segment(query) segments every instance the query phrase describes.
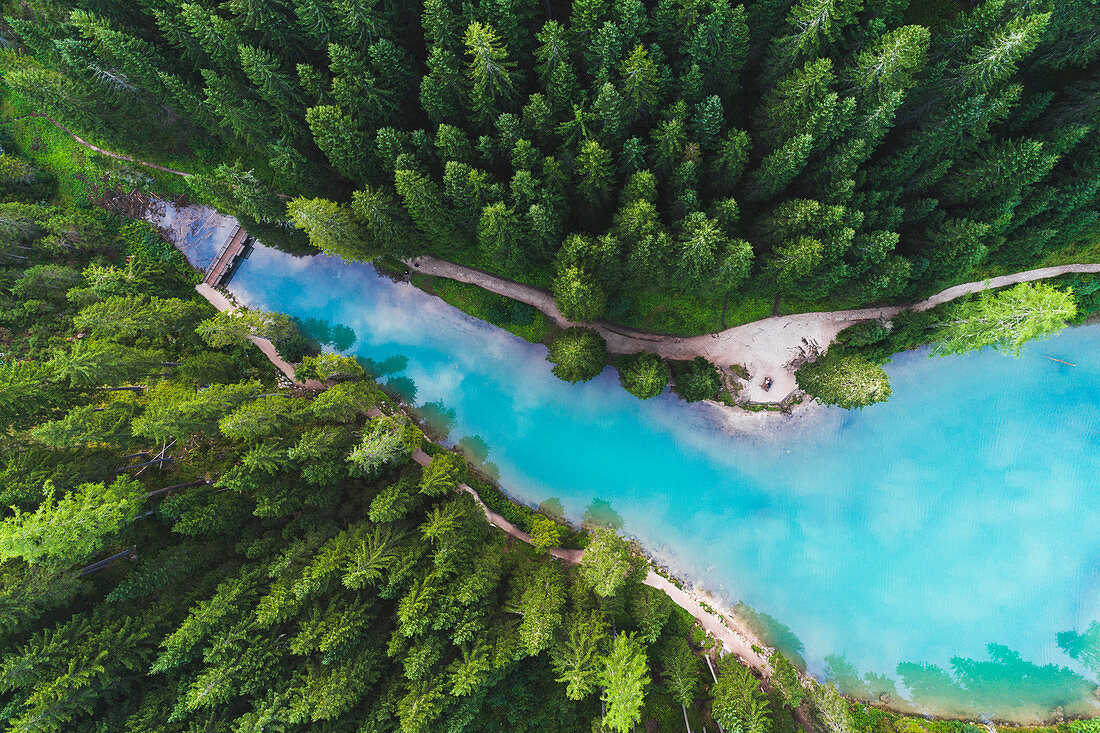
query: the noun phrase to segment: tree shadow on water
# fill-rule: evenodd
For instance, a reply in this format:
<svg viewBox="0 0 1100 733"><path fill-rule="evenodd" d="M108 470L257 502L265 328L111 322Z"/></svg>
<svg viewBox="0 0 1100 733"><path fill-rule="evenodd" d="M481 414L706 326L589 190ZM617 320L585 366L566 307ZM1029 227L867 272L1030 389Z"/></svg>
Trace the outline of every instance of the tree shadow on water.
<svg viewBox="0 0 1100 733"><path fill-rule="evenodd" d="M899 678L910 691L910 698L915 705L957 714L1010 716L1015 712L1034 711L1045 717L1058 708L1067 716L1095 712L1094 695L1097 686L1070 668L1054 664L1038 665L1023 659L1021 653L1001 644L987 644L988 661L954 656L947 670L933 664L903 662L896 667Z"/></svg>
<svg viewBox="0 0 1100 733"><path fill-rule="evenodd" d="M368 358L361 358L360 360L364 367L372 377L377 378L396 374L402 372L408 367L409 359L407 356L399 354L380 361L373 360Z"/></svg>
<svg viewBox="0 0 1100 733"><path fill-rule="evenodd" d="M312 317L310 318L297 320L298 327L307 338L320 344L330 346L335 350L341 352L348 350L357 340L355 332L352 328L343 324L333 324L323 319Z"/></svg>
<svg viewBox="0 0 1100 733"><path fill-rule="evenodd" d="M837 687L856 697L871 701L898 698L898 691L895 681L887 676L868 672L861 675L856 667L852 664L842 655L830 655L825 657L826 668L825 673L826 679L835 683Z"/></svg>
<svg viewBox="0 0 1100 733"><path fill-rule="evenodd" d="M565 521L565 511L564 506L560 499L556 497L550 497L539 504L538 511L557 521Z"/></svg>
<svg viewBox="0 0 1100 733"><path fill-rule="evenodd" d="M748 624L768 646L772 646L778 649L794 664L802 669L806 669L806 663L804 658L805 648L804 644L790 628L769 614L757 610L743 602L739 602L733 609L734 613Z"/></svg>
<svg viewBox="0 0 1100 733"><path fill-rule="evenodd" d="M1074 630L1059 633L1056 638L1059 647L1067 654L1095 673L1100 674L1100 622L1093 621L1083 634Z"/></svg>
<svg viewBox="0 0 1100 733"><path fill-rule="evenodd" d="M406 376L392 376L380 385L387 391L397 395L406 402L411 403L415 401L417 393L417 388L413 379Z"/></svg>
<svg viewBox="0 0 1100 733"><path fill-rule="evenodd" d="M483 438L476 436L465 436L457 442L456 446L474 466L494 480L498 480L500 475L499 468L495 464L488 460L489 446Z"/></svg>
<svg viewBox="0 0 1100 733"><path fill-rule="evenodd" d="M609 501L595 497L586 509L582 518L582 526L599 526L617 530L622 528L624 523L620 514L613 509Z"/></svg>
<svg viewBox="0 0 1100 733"><path fill-rule="evenodd" d="M453 428L456 421L456 409L446 407L442 401L435 401L426 403L414 410L430 429L445 439Z"/></svg>

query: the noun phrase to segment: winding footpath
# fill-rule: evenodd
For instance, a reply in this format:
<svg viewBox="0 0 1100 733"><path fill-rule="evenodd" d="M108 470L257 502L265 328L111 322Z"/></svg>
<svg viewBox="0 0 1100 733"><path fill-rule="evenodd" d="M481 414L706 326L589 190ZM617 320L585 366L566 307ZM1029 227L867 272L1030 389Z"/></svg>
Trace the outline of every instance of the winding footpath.
<svg viewBox="0 0 1100 733"><path fill-rule="evenodd" d="M468 283L538 308L559 326L585 325L598 331L605 339L611 353L653 352L670 359L690 359L700 356L720 365L740 364L747 368L750 377L740 393L753 403L782 402L798 388L795 379L797 360L812 349L826 350L841 330L857 323L878 319L889 319L906 309L927 310L970 293L1074 273L1100 273L1100 264L1074 264L1037 269L954 286L909 306L885 306L843 311L805 313L767 318L706 335L686 337L646 333L600 320L590 324L573 323L562 317L550 292L431 256L425 256L405 261L413 271ZM771 389L764 391L762 383L769 376L773 382Z"/></svg>

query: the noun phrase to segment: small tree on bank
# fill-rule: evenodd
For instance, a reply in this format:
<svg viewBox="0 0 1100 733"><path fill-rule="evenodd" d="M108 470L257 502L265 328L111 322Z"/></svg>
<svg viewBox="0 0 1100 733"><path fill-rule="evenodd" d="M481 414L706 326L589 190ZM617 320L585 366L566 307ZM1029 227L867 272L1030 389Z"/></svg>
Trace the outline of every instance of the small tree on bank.
<svg viewBox="0 0 1100 733"><path fill-rule="evenodd" d="M629 543L612 530L604 527L592 527L589 532L588 544L579 566L582 579L598 595L604 598L613 596L628 583L639 569L640 561L633 555Z"/></svg>
<svg viewBox="0 0 1100 733"><path fill-rule="evenodd" d="M933 348L933 355L957 354L989 346L1018 357L1025 343L1036 338L1048 337L1061 330L1077 313L1077 306L1072 291L1059 289L1046 283L1021 283L1011 288L995 293L983 292L978 298L952 306L941 328L938 341Z"/></svg>
<svg viewBox="0 0 1100 733"><path fill-rule="evenodd" d="M837 348L820 358L804 365L796 372L796 379L799 387L812 397L826 404L837 405L846 409L860 408L888 399L891 393L888 377L883 369L859 354L846 354Z"/></svg>
<svg viewBox="0 0 1100 733"><path fill-rule="evenodd" d="M679 396L688 402L695 402L715 398L722 387L721 376L716 366L702 357L697 357L690 361L675 361L670 363L674 389Z"/></svg>
<svg viewBox="0 0 1100 733"><path fill-rule="evenodd" d="M572 383L589 380L599 375L608 362L608 354L605 340L594 330L581 327L572 327L567 329L550 345L547 360L554 364L552 371L554 375L563 380Z"/></svg>
<svg viewBox="0 0 1100 733"><path fill-rule="evenodd" d="M604 291L596 281L582 269L570 265L560 272L553 283L553 293L557 307L564 317L573 322L589 322L601 317L606 307L607 298Z"/></svg>
<svg viewBox="0 0 1100 733"><path fill-rule="evenodd" d="M647 352L642 352L624 357L619 366L620 383L627 392L642 400L649 399L662 394L670 378L669 368L661 358L655 354Z"/></svg>

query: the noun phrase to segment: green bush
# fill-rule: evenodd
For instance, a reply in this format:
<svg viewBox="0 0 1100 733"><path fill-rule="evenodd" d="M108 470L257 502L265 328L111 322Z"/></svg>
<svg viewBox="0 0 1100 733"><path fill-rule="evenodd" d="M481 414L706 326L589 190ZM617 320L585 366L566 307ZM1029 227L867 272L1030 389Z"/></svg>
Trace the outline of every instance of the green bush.
<svg viewBox="0 0 1100 733"><path fill-rule="evenodd" d="M826 404L837 405L846 409L856 409L887 400L891 392L888 376L882 368L861 355L849 353L836 349L814 361L804 364L796 373L797 384L809 395Z"/></svg>
<svg viewBox="0 0 1100 733"><path fill-rule="evenodd" d="M162 264L170 261L174 250L172 246L155 226L150 223L141 221L131 221L120 226L118 234L124 246L124 254L143 264Z"/></svg>
<svg viewBox="0 0 1100 733"><path fill-rule="evenodd" d="M860 323L847 328L839 333L836 340L851 347L856 348L873 344L880 342L889 336L890 330L885 323L879 320Z"/></svg>
<svg viewBox="0 0 1100 733"><path fill-rule="evenodd" d="M627 392L642 400L649 399L662 394L670 378L670 370L661 358L655 354L647 352L641 352L623 357L618 364L620 383Z"/></svg>
<svg viewBox="0 0 1100 733"><path fill-rule="evenodd" d="M1071 288L1078 307L1077 315L1071 322L1075 324L1082 324L1092 315L1100 311L1100 277L1093 275L1076 275L1066 284Z"/></svg>
<svg viewBox="0 0 1100 733"><path fill-rule="evenodd" d="M690 361L670 361L673 384L673 388L680 397L688 402L695 402L716 397L722 386L720 372L716 366L702 357L697 357Z"/></svg>
<svg viewBox="0 0 1100 733"><path fill-rule="evenodd" d="M37 168L25 159L4 153L0 153L0 195L6 200L14 200L26 203L32 203L50 198L55 188L56 180L52 174Z"/></svg>
<svg viewBox="0 0 1100 733"><path fill-rule="evenodd" d="M496 486L483 480L470 470L468 466L463 470L463 481L477 492L486 506L522 530L529 532L532 528L532 522L536 513L528 507L514 503Z"/></svg>
<svg viewBox="0 0 1100 733"><path fill-rule="evenodd" d="M576 322L591 322L602 316L607 307L607 296L603 288L585 271L577 267L566 267L556 278L553 285L553 293L557 307L566 319Z"/></svg>
<svg viewBox="0 0 1100 733"><path fill-rule="evenodd" d="M237 381L240 377L238 366L229 355L218 352L202 352L195 355L185 357L177 369L178 375L197 385L216 383L231 383Z"/></svg>
<svg viewBox="0 0 1100 733"><path fill-rule="evenodd" d="M572 327L567 329L550 344L547 360L554 364L552 371L558 378L571 383L589 380L599 375L608 362L608 355L606 343L600 334L591 329L580 327Z"/></svg>

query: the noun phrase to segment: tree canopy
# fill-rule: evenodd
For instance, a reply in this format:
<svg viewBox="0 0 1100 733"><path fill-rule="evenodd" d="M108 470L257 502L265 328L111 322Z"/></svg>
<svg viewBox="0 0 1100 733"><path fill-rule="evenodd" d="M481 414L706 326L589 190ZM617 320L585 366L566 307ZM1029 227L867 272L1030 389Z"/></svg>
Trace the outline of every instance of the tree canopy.
<svg viewBox="0 0 1100 733"><path fill-rule="evenodd" d="M162 155L200 139L219 164L188 179L193 194L266 230L264 241L292 240L291 220L316 248L348 259L383 260L428 253L549 287L566 317L578 323L600 317L679 333L715 330L725 314L775 295L797 308L908 299L991 270L1029 266L1094 234L1100 218L1100 143L1095 135L1099 8L1090 0L983 2L917 11L915 4L830 2L693 2L536 4L428 0L413 7L326 0L296 0L269 8L244 0L209 7L174 1L155 8L102 0L31 1L9 9L12 55L4 79L13 96L78 132L121 149ZM0 186L22 201L34 201L48 178L7 153L0 158Z"/></svg>
<svg viewBox="0 0 1100 733"><path fill-rule="evenodd" d="M1020 283L1006 290L995 292L984 291L977 298L952 305L944 317L932 352L937 355L957 354L989 346L1017 356L1027 341L1050 336L1064 328L1077 314L1077 305L1071 290L1061 289L1046 283Z"/></svg>

